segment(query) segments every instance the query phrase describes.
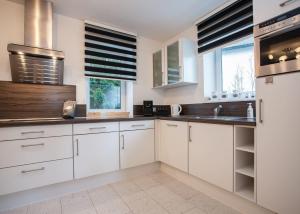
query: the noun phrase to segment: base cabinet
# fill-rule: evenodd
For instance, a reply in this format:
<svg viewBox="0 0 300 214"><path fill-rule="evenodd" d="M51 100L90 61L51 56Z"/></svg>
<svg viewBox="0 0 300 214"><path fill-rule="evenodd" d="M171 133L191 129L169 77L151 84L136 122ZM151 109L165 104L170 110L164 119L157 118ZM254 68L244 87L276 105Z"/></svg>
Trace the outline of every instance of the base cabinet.
<svg viewBox="0 0 300 214"><path fill-rule="evenodd" d="M187 122L170 121L162 120L160 126L161 124L161 136L159 148L160 148L159 157L160 155L160 161L169 165L185 172L188 172L188 127Z"/></svg>
<svg viewBox="0 0 300 214"><path fill-rule="evenodd" d="M124 131L120 132L120 163L121 169L137 166L153 162L155 161L154 129L144 129L146 130L142 130Z"/></svg>
<svg viewBox="0 0 300 214"><path fill-rule="evenodd" d="M73 159L63 159L65 160L50 161L48 162L32 164L15 167L0 169L0 176L1 180L0 185L0 195L3 195L20 191L29 189L48 185L62 182L72 180L73 178Z"/></svg>
<svg viewBox="0 0 300 214"><path fill-rule="evenodd" d="M74 136L74 174L75 178L81 178L103 173L114 171L119 169L119 132L112 132L110 133L104 133L94 134L80 135Z"/></svg>
<svg viewBox="0 0 300 214"><path fill-rule="evenodd" d="M234 158L233 149L233 125L221 125L198 123L189 123L190 136L189 149L189 173L204 180L217 186L232 192L233 190L233 156Z"/></svg>

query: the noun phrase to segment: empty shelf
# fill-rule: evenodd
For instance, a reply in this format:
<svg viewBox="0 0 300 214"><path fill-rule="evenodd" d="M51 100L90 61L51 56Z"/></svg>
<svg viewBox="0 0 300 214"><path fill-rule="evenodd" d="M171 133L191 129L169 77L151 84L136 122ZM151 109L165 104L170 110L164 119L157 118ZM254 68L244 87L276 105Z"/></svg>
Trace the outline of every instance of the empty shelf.
<svg viewBox="0 0 300 214"><path fill-rule="evenodd" d="M255 177L254 172L254 166L245 166L245 167L237 169L236 170L237 173L242 174L247 176L255 178L253 177Z"/></svg>
<svg viewBox="0 0 300 214"><path fill-rule="evenodd" d="M241 196L249 200L253 201L255 200L254 195L254 191L253 186L249 185L250 186L246 186L238 190L236 193Z"/></svg>
<svg viewBox="0 0 300 214"><path fill-rule="evenodd" d="M247 152L254 153L254 145L243 145L245 146L240 146L236 147L236 150L243 151Z"/></svg>

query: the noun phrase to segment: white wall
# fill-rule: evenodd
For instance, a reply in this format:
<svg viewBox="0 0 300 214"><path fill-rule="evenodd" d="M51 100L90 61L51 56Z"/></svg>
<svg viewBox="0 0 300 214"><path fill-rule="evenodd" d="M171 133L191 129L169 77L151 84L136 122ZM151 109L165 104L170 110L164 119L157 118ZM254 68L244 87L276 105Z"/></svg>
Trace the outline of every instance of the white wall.
<svg viewBox="0 0 300 214"><path fill-rule="evenodd" d="M60 15L55 14L54 19L54 30L53 35L54 39L53 43L54 49L61 50L65 52L65 66L64 83L78 86L77 87L77 99L78 103L85 103L86 99L86 93L84 73L84 25L83 21ZM0 80L10 81L11 79L9 60L7 49L7 44L10 43L24 44L24 9L23 5L5 0L0 0L0 27L1 31L0 38ZM163 92L154 90L152 88L152 53L161 47L161 43L143 37L139 37L137 48L138 50L138 59L137 72L138 77L137 82L133 84L133 100L134 104L142 104L143 99L152 99L155 104L163 104Z"/></svg>

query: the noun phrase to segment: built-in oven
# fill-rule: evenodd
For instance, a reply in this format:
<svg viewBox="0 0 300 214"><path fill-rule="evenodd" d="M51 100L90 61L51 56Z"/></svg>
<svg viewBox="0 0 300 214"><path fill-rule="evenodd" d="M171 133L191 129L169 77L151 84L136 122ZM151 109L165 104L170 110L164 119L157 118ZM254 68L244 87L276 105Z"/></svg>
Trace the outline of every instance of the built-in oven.
<svg viewBox="0 0 300 214"><path fill-rule="evenodd" d="M300 71L300 7L293 10L257 25L254 27L255 47L255 64L256 76L258 77L290 72Z"/></svg>

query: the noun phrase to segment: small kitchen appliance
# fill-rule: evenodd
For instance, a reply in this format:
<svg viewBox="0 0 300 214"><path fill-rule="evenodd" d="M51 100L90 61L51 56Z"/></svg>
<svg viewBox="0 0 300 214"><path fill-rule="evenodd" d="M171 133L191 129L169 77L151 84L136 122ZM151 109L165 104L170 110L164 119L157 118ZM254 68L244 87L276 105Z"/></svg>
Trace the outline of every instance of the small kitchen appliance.
<svg viewBox="0 0 300 214"><path fill-rule="evenodd" d="M172 104L171 107L171 116L179 116L182 110L182 106L178 104Z"/></svg>
<svg viewBox="0 0 300 214"><path fill-rule="evenodd" d="M144 116L153 116L153 101L143 101L143 112Z"/></svg>
<svg viewBox="0 0 300 214"><path fill-rule="evenodd" d="M76 103L76 101L72 101L68 100L64 102L63 109L63 118L66 119L71 119L75 117Z"/></svg>

